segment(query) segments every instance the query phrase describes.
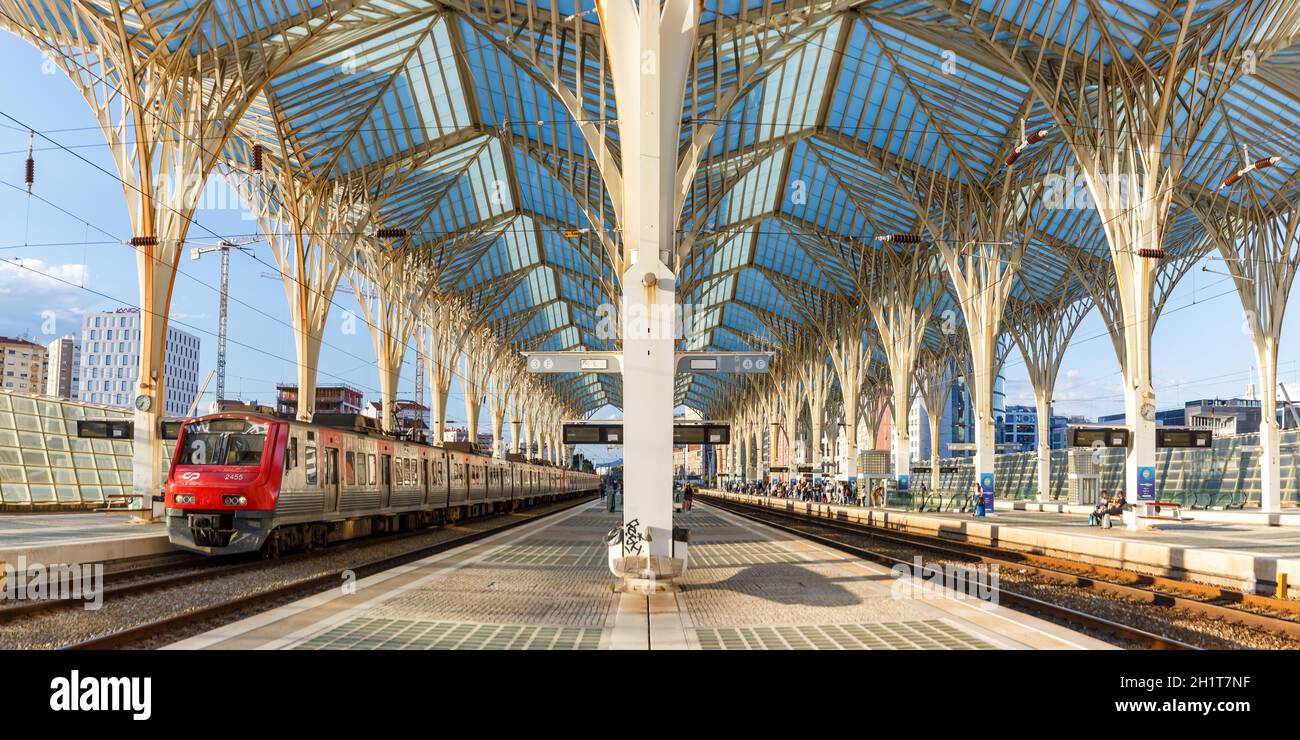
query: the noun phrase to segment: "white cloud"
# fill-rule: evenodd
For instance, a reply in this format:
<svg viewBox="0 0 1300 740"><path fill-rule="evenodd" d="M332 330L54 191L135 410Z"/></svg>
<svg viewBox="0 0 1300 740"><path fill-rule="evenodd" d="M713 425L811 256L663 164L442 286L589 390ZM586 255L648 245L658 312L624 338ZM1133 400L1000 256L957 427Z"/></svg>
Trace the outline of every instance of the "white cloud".
<svg viewBox="0 0 1300 740"><path fill-rule="evenodd" d="M1080 373L1077 369L1070 369L1066 371L1065 376L1071 379L1079 377Z"/></svg>
<svg viewBox="0 0 1300 740"><path fill-rule="evenodd" d="M83 291L79 286L90 284L90 272L87 265L78 263L48 264L33 258L23 258L19 260L0 260L0 334L15 334L27 331L37 341L48 341L79 329L81 322L80 316L93 308L86 306L87 299L95 300L94 296Z"/></svg>

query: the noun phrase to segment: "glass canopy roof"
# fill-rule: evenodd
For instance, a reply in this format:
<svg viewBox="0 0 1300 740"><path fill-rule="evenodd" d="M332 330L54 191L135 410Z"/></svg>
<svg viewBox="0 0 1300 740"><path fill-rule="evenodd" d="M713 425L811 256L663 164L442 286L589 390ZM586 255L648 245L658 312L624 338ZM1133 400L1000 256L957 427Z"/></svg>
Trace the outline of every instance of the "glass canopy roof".
<svg viewBox="0 0 1300 740"><path fill-rule="evenodd" d="M682 338L683 348L731 351L782 346L798 336L824 296L851 295L862 256L880 234L919 231L928 207L916 194L920 178L939 179L973 198L1008 197L1078 165L1061 117L1015 63L1046 50L1051 63L1076 70L1086 96L1093 77L1121 62L1158 70L1179 33L1185 2L879 0L874 2L706 1L683 122L683 147L706 127L717 126L685 199L679 233L679 300L692 309L697 330ZM437 253L443 290L470 293L490 283L500 288L488 316L520 350L613 349L596 331L602 304L618 303L618 220L582 125L592 126L618 161L618 116L593 0L483 0L439 5L406 0L189 0L123 3L143 54L159 46L246 57L253 67L264 50L293 47L293 54L274 56L274 74L240 126L244 141L286 146L311 178L366 181L383 223L409 229L397 248ZM1211 198L1296 199L1300 16L1293 2L1195 2L1190 29L1210 52L1251 53L1252 70L1217 88L1192 71L1175 86L1175 129L1191 123L1189 97L1210 97L1214 103L1190 140L1162 143L1182 161L1164 245L1172 264L1210 248L1192 206ZM1078 266L1110 259L1101 218L1086 204L1034 213L1033 226L1014 235L1027 249L1012 292L1016 301L1061 294L1087 299ZM97 40L94 26L70 22L65 0L21 0L5 12L75 45ZM618 377L601 375L547 377L585 411L622 403ZM726 377L682 376L677 401L706 412L718 408L738 386ZM1250 189L1219 191L1218 183L1239 165L1243 143L1256 156L1282 156L1282 163L1251 178ZM1026 131L1056 130L1009 169L1003 160L1020 138L1022 118ZM577 99L586 118L575 123L556 89ZM118 0L93 0L85 4L106 15ZM945 295L937 310L951 310L954 299Z"/></svg>

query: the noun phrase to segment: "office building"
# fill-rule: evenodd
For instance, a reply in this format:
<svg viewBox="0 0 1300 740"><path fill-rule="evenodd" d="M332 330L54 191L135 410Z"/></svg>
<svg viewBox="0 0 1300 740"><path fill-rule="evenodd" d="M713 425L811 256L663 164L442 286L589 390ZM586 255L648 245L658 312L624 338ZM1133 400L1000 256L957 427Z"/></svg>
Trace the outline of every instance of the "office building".
<svg viewBox="0 0 1300 740"><path fill-rule="evenodd" d="M139 393L140 354L142 345L141 322L138 309L122 308L115 311L89 314L84 317L81 340L80 381L80 399L91 403L130 407ZM195 336L169 325L167 329L163 380L164 394L162 413L166 416L183 416L187 414L198 392L200 340Z"/></svg>

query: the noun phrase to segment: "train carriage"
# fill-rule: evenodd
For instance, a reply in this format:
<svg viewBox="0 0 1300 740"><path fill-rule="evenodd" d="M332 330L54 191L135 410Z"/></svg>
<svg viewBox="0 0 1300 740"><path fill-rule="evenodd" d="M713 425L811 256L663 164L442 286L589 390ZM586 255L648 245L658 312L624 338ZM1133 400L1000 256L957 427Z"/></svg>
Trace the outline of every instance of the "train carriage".
<svg viewBox="0 0 1300 740"><path fill-rule="evenodd" d="M461 448L452 449L386 437L370 431L299 422L256 413L228 412L189 420L182 425L166 486L166 517L170 541L183 549L214 555L263 551L272 556L286 549L317 546L374 533L424 526L526 505L560 496L598 490L600 477L527 462L498 460Z"/></svg>

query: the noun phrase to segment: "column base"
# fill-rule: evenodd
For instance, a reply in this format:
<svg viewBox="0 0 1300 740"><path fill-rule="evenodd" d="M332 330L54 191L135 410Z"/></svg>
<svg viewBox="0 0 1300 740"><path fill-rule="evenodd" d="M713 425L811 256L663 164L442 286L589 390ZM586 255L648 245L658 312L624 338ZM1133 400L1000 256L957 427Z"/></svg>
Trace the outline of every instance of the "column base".
<svg viewBox="0 0 1300 740"><path fill-rule="evenodd" d="M686 559L662 555L628 556L611 558L609 565L612 574L622 580L613 587L616 593L660 593L680 590L672 581L686 572Z"/></svg>

